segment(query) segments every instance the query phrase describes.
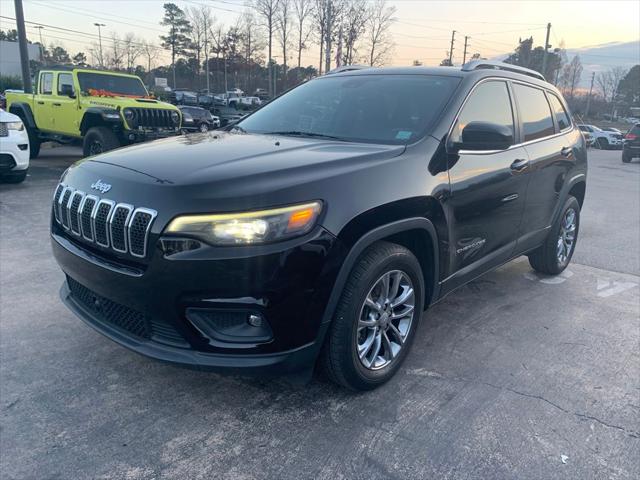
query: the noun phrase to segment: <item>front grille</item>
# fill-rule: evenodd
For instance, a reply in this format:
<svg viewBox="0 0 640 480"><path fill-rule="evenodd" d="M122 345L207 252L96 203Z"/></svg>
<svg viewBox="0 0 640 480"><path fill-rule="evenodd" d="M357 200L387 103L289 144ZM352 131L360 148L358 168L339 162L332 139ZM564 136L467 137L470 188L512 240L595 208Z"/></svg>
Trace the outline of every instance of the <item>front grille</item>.
<svg viewBox="0 0 640 480"><path fill-rule="evenodd" d="M66 230L88 242L94 243L104 248L108 248L121 253L128 253L135 257L146 258L149 233L157 212L147 208L140 207L136 208L130 204L117 203L109 199L100 199L96 196L87 194L60 183L55 191L53 199L54 220Z"/></svg>
<svg viewBox="0 0 640 480"><path fill-rule="evenodd" d="M107 299L97 294L79 283L70 277L67 277L67 281L71 294L76 302L80 303L84 307L100 320L125 330L135 336L147 339L151 337L151 330L147 319L144 314L133 310L125 306Z"/></svg>
<svg viewBox="0 0 640 480"><path fill-rule="evenodd" d="M176 347L187 348L190 346L184 338L173 326L163 322L155 320L144 314L128 307L112 301L94 292L68 276L67 281L72 298L92 314L97 320L123 330L139 338L146 339Z"/></svg>
<svg viewBox="0 0 640 480"><path fill-rule="evenodd" d="M134 115L132 123L134 127L153 128L171 128L175 127L171 117L173 110L161 109L137 108L130 108Z"/></svg>
<svg viewBox="0 0 640 480"><path fill-rule="evenodd" d="M0 137L7 137L8 135L8 128L6 124L7 123L2 122L1 124L0 122Z"/></svg>

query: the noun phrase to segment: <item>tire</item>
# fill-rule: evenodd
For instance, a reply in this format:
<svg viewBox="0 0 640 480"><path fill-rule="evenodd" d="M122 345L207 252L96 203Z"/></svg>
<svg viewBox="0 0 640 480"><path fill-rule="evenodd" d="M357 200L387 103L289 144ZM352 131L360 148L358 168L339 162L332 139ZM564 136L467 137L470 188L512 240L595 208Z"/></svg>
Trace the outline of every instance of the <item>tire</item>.
<svg viewBox="0 0 640 480"><path fill-rule="evenodd" d="M83 140L83 154L85 157L99 154L117 148L121 146L120 142L112 130L105 127L92 127L86 133Z"/></svg>
<svg viewBox="0 0 640 480"><path fill-rule="evenodd" d="M208 124L209 123L203 122L199 125L199 130L201 133L205 133L209 131L210 128Z"/></svg>
<svg viewBox="0 0 640 480"><path fill-rule="evenodd" d="M25 180L27 175L28 169L12 172L0 176L0 179L5 183L16 184L21 183Z"/></svg>
<svg viewBox="0 0 640 480"><path fill-rule="evenodd" d="M27 127L27 131L29 142L29 159L35 159L39 155L41 146L41 141L37 133L34 129Z"/></svg>
<svg viewBox="0 0 640 480"><path fill-rule="evenodd" d="M597 141L598 147L603 150L608 150L610 145L609 144L608 140L604 138L598 138Z"/></svg>
<svg viewBox="0 0 640 480"><path fill-rule="evenodd" d="M530 265L535 270L541 273L551 275L556 275L562 272L569 264L573 255L578 238L580 222L580 205L575 197L569 196L566 201L557 220L552 227L546 240L540 247L528 255ZM565 228L568 224L568 217L571 210L575 216L573 223L573 231L569 228ZM572 231L573 234L570 246L567 246L569 235ZM559 246L562 238L563 247Z"/></svg>
<svg viewBox="0 0 640 480"><path fill-rule="evenodd" d="M357 391L371 390L388 381L397 371L410 349L424 306L424 280L419 262L409 250L399 245L385 242L377 242L364 251L351 271L339 301L320 356L320 367L332 381L349 389ZM389 285L400 285L392 299L400 301L395 308L372 309L365 301L367 297L376 298L376 304L381 303L382 280L386 274L390 280ZM363 315L366 322L374 322L376 326L361 327L360 319ZM392 319L388 313L407 314L407 317ZM408 295L405 302L399 300L408 293L413 287L413 296ZM362 360L358 354L359 348L365 354ZM377 345L379 355L374 351ZM413 300L413 310L409 309ZM384 330L384 334L376 335Z"/></svg>
<svg viewBox="0 0 640 480"><path fill-rule="evenodd" d="M631 161L631 156L624 153L623 151L622 156L622 162L625 163L630 163Z"/></svg>

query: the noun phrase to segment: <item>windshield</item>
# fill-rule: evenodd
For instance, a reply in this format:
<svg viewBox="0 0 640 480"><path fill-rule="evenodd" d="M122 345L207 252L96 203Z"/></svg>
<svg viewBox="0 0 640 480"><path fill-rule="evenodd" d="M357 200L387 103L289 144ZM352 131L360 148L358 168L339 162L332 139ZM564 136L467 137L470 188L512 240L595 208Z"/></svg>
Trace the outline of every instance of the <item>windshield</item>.
<svg viewBox="0 0 640 480"><path fill-rule="evenodd" d="M251 133L274 133L330 137L347 141L393 144L405 144L415 141L424 135L441 111L459 82L460 78L409 74L405 75L373 75L328 76L303 84L271 102L238 124L245 131Z"/></svg>
<svg viewBox="0 0 640 480"><path fill-rule="evenodd" d="M141 96L147 96L148 94L141 80L137 77L103 74L84 72L77 73L80 89L83 93L87 93L91 90L102 90L111 93L124 95Z"/></svg>

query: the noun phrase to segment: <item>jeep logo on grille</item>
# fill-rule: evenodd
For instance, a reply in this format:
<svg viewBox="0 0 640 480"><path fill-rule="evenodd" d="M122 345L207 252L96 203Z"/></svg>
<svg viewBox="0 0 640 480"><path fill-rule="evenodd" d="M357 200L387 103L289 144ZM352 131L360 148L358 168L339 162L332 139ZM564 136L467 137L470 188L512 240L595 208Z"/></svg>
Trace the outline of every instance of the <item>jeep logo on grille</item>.
<svg viewBox="0 0 640 480"><path fill-rule="evenodd" d="M105 193L106 193L110 190L112 186L109 184L105 183L100 179L98 179L95 183L91 184L91 188L99 191L104 194Z"/></svg>

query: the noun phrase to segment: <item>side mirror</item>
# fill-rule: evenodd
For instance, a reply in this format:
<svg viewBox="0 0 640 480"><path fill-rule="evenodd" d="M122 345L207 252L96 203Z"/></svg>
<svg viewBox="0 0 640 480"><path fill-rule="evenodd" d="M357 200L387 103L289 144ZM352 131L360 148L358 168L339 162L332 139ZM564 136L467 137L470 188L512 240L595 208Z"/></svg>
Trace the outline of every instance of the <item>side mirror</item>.
<svg viewBox="0 0 640 480"><path fill-rule="evenodd" d="M60 94L71 98L75 98L75 94L73 88L73 86L69 84L64 84L60 86Z"/></svg>
<svg viewBox="0 0 640 480"><path fill-rule="evenodd" d="M490 150L505 150L513 144L513 133L511 129L505 126L487 122L471 122L466 125L462 131L462 142L455 145L457 150L485 151Z"/></svg>

